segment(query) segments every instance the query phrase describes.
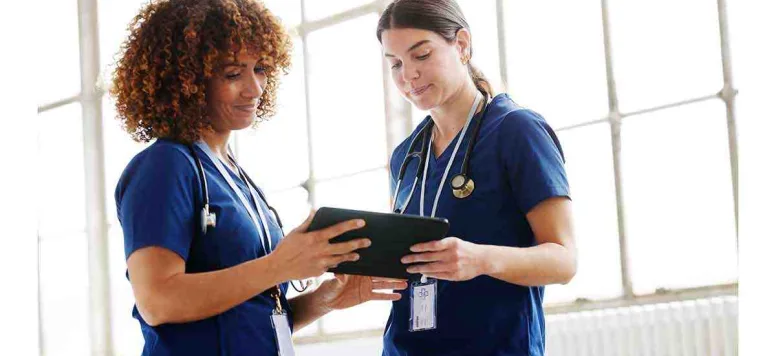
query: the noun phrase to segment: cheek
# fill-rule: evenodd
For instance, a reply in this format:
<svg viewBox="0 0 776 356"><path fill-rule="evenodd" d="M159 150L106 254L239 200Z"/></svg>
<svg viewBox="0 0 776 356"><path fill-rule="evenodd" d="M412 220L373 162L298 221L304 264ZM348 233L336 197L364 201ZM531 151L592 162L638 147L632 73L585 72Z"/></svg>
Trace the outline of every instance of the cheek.
<svg viewBox="0 0 776 356"><path fill-rule="evenodd" d="M402 78L399 70L390 69L392 79L395 85L400 88L404 85L404 82Z"/></svg>
<svg viewBox="0 0 776 356"><path fill-rule="evenodd" d="M208 92L208 105L217 111L222 111L225 107L229 107L234 98L232 86L227 83L219 83L212 86Z"/></svg>
<svg viewBox="0 0 776 356"><path fill-rule="evenodd" d="M449 80L452 74L457 72L459 68L456 68L455 63L451 63L450 59L445 56L439 55L436 59L429 67L430 73L435 79L440 79L444 81Z"/></svg>
<svg viewBox="0 0 776 356"><path fill-rule="evenodd" d="M445 59L440 61L433 67L431 76L435 79L432 79L441 86L446 91L454 90L460 86L469 76L467 69L453 59Z"/></svg>
<svg viewBox="0 0 776 356"><path fill-rule="evenodd" d="M398 91L400 92L401 96L408 100L412 99L405 93L405 82L402 78L400 71L391 69L391 76L394 84Z"/></svg>

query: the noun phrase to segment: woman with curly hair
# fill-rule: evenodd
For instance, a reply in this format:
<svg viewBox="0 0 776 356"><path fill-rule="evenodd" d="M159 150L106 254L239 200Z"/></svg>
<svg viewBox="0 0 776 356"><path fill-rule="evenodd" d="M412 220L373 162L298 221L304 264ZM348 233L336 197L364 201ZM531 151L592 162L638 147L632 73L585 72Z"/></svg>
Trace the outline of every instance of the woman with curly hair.
<svg viewBox="0 0 776 356"><path fill-rule="evenodd" d="M114 74L111 94L115 97L118 117L129 134L137 141L154 143L131 159L116 187L115 196L118 216L123 230L127 273L137 302L132 314L139 322L145 341L143 355L265 355L292 354L290 334L332 310L350 307L371 300L397 300L399 293L377 293L378 289L405 289L406 282L344 275L324 282L315 290L291 299L285 297L288 281L318 276L334 265L359 258L355 251L370 245L367 239L331 244L328 239L363 226L363 221L348 221L323 230L308 232L310 218L284 238L279 218L231 154L227 143L232 131L244 129L273 114L279 78L290 66L290 41L281 24L262 4L253 0L153 0L134 19Z"/></svg>

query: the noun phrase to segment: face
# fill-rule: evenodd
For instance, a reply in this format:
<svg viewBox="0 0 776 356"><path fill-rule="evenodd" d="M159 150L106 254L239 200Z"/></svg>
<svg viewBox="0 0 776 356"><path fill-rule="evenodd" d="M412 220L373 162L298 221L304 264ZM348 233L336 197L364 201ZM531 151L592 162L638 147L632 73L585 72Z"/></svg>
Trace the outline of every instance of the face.
<svg viewBox="0 0 776 356"><path fill-rule="evenodd" d="M214 71L214 75L208 80L206 97L208 114L211 120L213 127L216 131L224 131L239 130L250 126L255 118L258 105L267 83L267 77L264 70L258 62L258 58L243 52L237 58L237 62L230 60L222 64Z"/></svg>
<svg viewBox="0 0 776 356"><path fill-rule="evenodd" d="M451 43L432 31L417 29L390 29L382 32L382 42L384 55L390 66L393 80L395 84L404 97L415 105L419 110L433 110L448 101L453 94L463 89L469 77L467 68L462 59L464 55L468 53L469 43L469 32L465 29L459 30L455 40Z"/></svg>

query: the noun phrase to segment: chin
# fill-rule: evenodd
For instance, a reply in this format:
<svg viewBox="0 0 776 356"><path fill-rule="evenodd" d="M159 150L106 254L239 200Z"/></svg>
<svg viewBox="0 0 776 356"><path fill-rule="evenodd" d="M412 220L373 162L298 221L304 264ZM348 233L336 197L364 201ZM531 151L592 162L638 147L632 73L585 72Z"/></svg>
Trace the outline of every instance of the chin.
<svg viewBox="0 0 776 356"><path fill-rule="evenodd" d="M427 91L423 93L419 96L414 96L408 95L408 98L413 105L418 109L422 111L429 111L439 106L442 102L441 93L437 89L437 87L432 85Z"/></svg>
<svg viewBox="0 0 776 356"><path fill-rule="evenodd" d="M437 101L432 99L425 96L419 97L414 97L410 99L410 100L417 109L423 111L428 111L432 109L437 106L438 106Z"/></svg>
<svg viewBox="0 0 776 356"><path fill-rule="evenodd" d="M249 117L242 118L235 118L235 119L232 123L232 130L241 130L250 127L253 123L255 119L254 115Z"/></svg>

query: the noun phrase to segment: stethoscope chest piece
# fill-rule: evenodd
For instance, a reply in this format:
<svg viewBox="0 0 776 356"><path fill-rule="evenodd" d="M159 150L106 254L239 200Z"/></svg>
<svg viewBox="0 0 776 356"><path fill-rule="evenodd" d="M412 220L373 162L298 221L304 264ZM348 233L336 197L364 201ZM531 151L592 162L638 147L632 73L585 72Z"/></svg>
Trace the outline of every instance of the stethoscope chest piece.
<svg viewBox="0 0 776 356"><path fill-rule="evenodd" d="M216 214L210 211L209 206L205 205L201 211L201 219L200 219L202 226L202 230L203 234L207 233L208 227L216 228Z"/></svg>
<svg viewBox="0 0 776 356"><path fill-rule="evenodd" d="M469 197L473 192L475 188L474 180L462 174L457 174L452 178L451 183L452 190L453 194L456 198L463 199Z"/></svg>

